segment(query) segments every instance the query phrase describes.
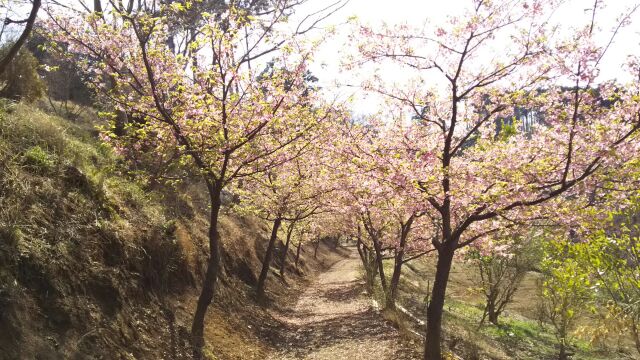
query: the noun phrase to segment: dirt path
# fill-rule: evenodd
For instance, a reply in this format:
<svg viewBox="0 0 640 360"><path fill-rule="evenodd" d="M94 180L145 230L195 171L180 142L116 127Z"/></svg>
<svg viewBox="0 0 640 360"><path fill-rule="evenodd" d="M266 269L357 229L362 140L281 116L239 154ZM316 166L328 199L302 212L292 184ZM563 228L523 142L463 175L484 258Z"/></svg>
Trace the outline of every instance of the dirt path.
<svg viewBox="0 0 640 360"><path fill-rule="evenodd" d="M267 358L271 360L292 359L335 360L342 359L355 360L418 359L414 346L402 342L396 329L383 319L381 314L373 308L373 304L364 291L364 284L360 279L359 269L360 263L354 250L350 257L338 262L327 271L319 275L294 304L282 314L273 314L287 326L279 332L278 344L279 352Z"/></svg>

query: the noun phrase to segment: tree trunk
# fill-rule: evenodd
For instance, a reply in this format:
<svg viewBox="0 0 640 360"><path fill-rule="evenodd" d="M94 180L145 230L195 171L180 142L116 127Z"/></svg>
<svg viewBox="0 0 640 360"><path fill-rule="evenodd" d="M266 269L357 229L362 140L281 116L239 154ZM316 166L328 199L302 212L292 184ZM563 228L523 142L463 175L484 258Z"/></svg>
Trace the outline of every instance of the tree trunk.
<svg viewBox="0 0 640 360"><path fill-rule="evenodd" d="M202 349L204 345L204 322L207 310L213 299L217 280L220 261L219 242L219 233L217 228L218 222L218 218L221 204L220 193L221 189L210 187L209 189L211 205L209 232L209 248L210 253L202 289L198 300L191 331L193 354L195 360L199 360L203 359Z"/></svg>
<svg viewBox="0 0 640 360"><path fill-rule="evenodd" d="M446 290L453 259L455 242L444 242L438 252L438 259L436 269L436 273L429 305L427 309L426 338L424 356L424 360L442 360L441 341L442 336L441 332L443 312Z"/></svg>
<svg viewBox="0 0 640 360"><path fill-rule="evenodd" d="M314 259L317 259L317 252L320 245L320 241L322 240L318 239L315 246L314 253Z"/></svg>
<svg viewBox="0 0 640 360"><path fill-rule="evenodd" d="M396 249L394 259L394 267L391 279L389 295L388 297L386 306L390 308L395 308L397 296L397 292L403 264L405 247L412 224L414 220L413 214L407 221L406 223L401 223L401 227L399 247Z"/></svg>
<svg viewBox="0 0 640 360"><path fill-rule="evenodd" d="M297 246L295 262L295 268L298 269L298 265L301 251L301 245L303 245L299 242Z"/></svg>
<svg viewBox="0 0 640 360"><path fill-rule="evenodd" d="M264 295L264 290L265 284L269 269L274 247L277 237L278 230L281 224L281 218L276 218L273 224L271 236L267 247L265 257L263 263L261 272L258 280L256 292L257 297L260 301Z"/></svg>
<svg viewBox="0 0 640 360"><path fill-rule="evenodd" d="M373 257L369 254L368 262L366 266L366 276L367 274L366 285L367 289L370 294L373 294L373 290L375 282L376 275L378 272L378 263L376 262L374 257Z"/></svg>
<svg viewBox="0 0 640 360"><path fill-rule="evenodd" d="M363 252L363 246L360 238L358 238L356 243L356 247L359 255L364 266L366 266L366 260L365 256Z"/></svg>
<svg viewBox="0 0 640 360"><path fill-rule="evenodd" d="M497 289L490 285L490 287L485 295L486 301L485 307L481 321L480 326L484 323L484 320L488 318L489 322L495 325L498 325L498 318L501 312L498 307L496 303L497 299Z"/></svg>
<svg viewBox="0 0 640 360"><path fill-rule="evenodd" d="M94 12L98 13L102 13L103 11L102 7L101 0L95 0L93 1L94 7Z"/></svg>
<svg viewBox="0 0 640 360"><path fill-rule="evenodd" d="M370 253L366 248L359 237L356 245L359 255L365 271L365 276L366 288L368 293L373 294L373 288L377 271L377 263Z"/></svg>
<svg viewBox="0 0 640 360"><path fill-rule="evenodd" d="M391 279L390 284L390 288L386 306L390 308L395 308L397 296L397 292L403 263L403 259L404 249L400 248L396 254L394 258L394 268Z"/></svg>
<svg viewBox="0 0 640 360"><path fill-rule="evenodd" d="M287 230L287 234L286 241L283 253L282 254L280 267L279 272L281 276L284 276L284 272L285 268L287 255L290 244L290 242L292 235L293 229L295 222L292 222Z"/></svg>
<svg viewBox="0 0 640 360"><path fill-rule="evenodd" d="M376 258L372 256L370 249L362 242L360 225L358 225L358 233L356 245L363 267L365 271L365 283L366 289L369 294L373 295L373 290L375 282L376 272L377 274L378 268Z"/></svg>
<svg viewBox="0 0 640 360"><path fill-rule="evenodd" d="M496 305L492 304L488 307L488 318L491 323L495 325L498 325L498 322L499 312L496 311L495 306Z"/></svg>
<svg viewBox="0 0 640 360"><path fill-rule="evenodd" d="M638 328L638 324L637 324L636 320L632 320L632 332L635 344L636 349L639 355L640 355L640 332Z"/></svg>
<svg viewBox="0 0 640 360"><path fill-rule="evenodd" d="M388 295L388 288L386 278L384 271L382 253L381 245L377 238L372 237L374 247L375 255L375 261L377 265L381 284L385 301ZM385 306L386 308L386 303Z"/></svg>
<svg viewBox="0 0 640 360"><path fill-rule="evenodd" d="M566 360L568 359L568 355L566 349L565 343L564 340L560 342L560 347L559 351L558 360Z"/></svg>
<svg viewBox="0 0 640 360"><path fill-rule="evenodd" d="M367 283L368 288L369 292L373 295L374 294L373 290L374 290L376 276L378 275L378 263L376 260L375 256L372 256L370 252L368 252L369 256L368 261L368 265L369 269Z"/></svg>
<svg viewBox="0 0 640 360"><path fill-rule="evenodd" d="M382 246L379 240L380 231L375 229L371 223L370 217L368 220L363 219L363 223L365 228L373 244L373 247L375 258L373 259L377 265L377 269L379 273L380 281L383 292L383 301L385 301L384 307L386 307L386 301L388 297L388 289L386 277L384 273L383 260L382 250Z"/></svg>

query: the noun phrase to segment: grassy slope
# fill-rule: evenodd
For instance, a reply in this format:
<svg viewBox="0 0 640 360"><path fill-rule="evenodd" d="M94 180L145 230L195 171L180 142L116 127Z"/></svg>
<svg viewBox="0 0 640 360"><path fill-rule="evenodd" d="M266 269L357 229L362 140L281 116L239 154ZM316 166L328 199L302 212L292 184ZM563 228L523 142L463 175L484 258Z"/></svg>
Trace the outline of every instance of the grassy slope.
<svg viewBox="0 0 640 360"><path fill-rule="evenodd" d="M460 261L452 269L445 307L445 335L448 347L465 359L554 359L556 355L556 341L549 325L539 323L536 319L536 305L539 294L537 286L538 274L532 272L527 275L515 297L514 302L507 307L507 312L500 318L501 326L489 324L477 329L483 310L483 298L473 289L477 286L476 269ZM400 287L400 304L415 314L425 314L424 302L429 288L429 279L433 279L435 272L434 260L425 258L417 260L404 267ZM584 339L576 338L574 345L576 345L574 359L594 360L617 359L633 359L635 355L629 348L612 343L605 349L592 346ZM412 320L404 318L401 324L410 336L415 336L415 332L423 332ZM392 265L389 261L385 266L390 272Z"/></svg>
<svg viewBox="0 0 640 360"><path fill-rule="evenodd" d="M197 191L192 191L193 197L147 191L118 172L117 159L107 147L98 143L91 118L70 121L47 114L33 106L0 102L0 359L180 359L187 351L191 315L206 257L206 207L197 205ZM209 313L207 333L207 353L214 359L261 359L271 349L261 338L277 325L267 312L255 305L251 297L251 288L259 268L269 228L262 222L229 214L222 218L223 272L215 305ZM286 301L298 285L289 286L272 275L267 288L286 295L275 300ZM306 272L312 271L316 263L305 255Z"/></svg>

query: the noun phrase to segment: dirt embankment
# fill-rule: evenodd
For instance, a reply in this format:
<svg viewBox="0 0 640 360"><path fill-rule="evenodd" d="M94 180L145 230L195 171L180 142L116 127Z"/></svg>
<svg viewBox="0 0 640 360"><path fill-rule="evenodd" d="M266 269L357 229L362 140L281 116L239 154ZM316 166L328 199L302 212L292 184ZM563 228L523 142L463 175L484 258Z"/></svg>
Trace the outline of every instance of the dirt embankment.
<svg viewBox="0 0 640 360"><path fill-rule="evenodd" d="M188 359L190 322L206 261L207 249L206 203L200 199L197 184L188 189L149 189L121 170L116 156L98 142L90 119L69 121L23 104L0 104L0 360L35 359ZM235 216L227 211L221 222L223 267L215 302L208 313L206 354L215 359L261 359L273 351L272 345L264 340L281 324L265 308L279 306L294 298L309 276L340 258L328 243L322 245L315 260L312 247L303 252L299 269L293 267L293 254L289 253L284 280L271 273L267 285L268 307L258 306L253 299L253 290L267 242L268 224L252 218Z"/></svg>

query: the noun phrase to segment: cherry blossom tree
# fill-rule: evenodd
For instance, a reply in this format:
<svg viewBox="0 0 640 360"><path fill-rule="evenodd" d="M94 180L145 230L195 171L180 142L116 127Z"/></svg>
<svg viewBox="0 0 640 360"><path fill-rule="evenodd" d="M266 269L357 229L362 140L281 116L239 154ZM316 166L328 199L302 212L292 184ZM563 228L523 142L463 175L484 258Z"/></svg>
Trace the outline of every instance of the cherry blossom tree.
<svg viewBox="0 0 640 360"><path fill-rule="evenodd" d="M372 120L364 126L356 124L344 124L348 127L344 132L345 139L341 140L337 148L338 160L342 165L345 176L341 177L343 194L342 202L346 225L353 230L344 232L357 239L357 245L361 259L366 270L368 287L372 287L373 275L378 272L386 307L395 307L399 282L403 264L428 253L433 249L423 249L424 241L417 241L412 230L417 227L424 233L430 222L420 221L426 213L425 205L416 195L416 188L413 180L416 176L415 171L419 171L419 165L415 160L415 152L406 146L410 128L402 124L401 115L396 120L385 124ZM390 251L394 263L390 281L384 273L383 260L387 258ZM393 111L388 116L397 115L402 112ZM368 235L368 240L363 236L363 232Z"/></svg>
<svg viewBox="0 0 640 360"><path fill-rule="evenodd" d="M531 252L532 247L528 239L519 234L508 233L498 235L505 240L508 245L492 247L488 249L477 249L467 254L467 259L477 270L478 291L484 296L485 306L479 326L483 325L487 318L491 324L498 325L499 317L513 300L516 293L527 272L533 267L533 257L526 252Z"/></svg>
<svg viewBox="0 0 640 360"><path fill-rule="evenodd" d="M297 226L294 232L294 240L296 244L296 253L295 258L294 265L297 271L299 271L299 265L300 257L302 250L302 246L309 242L313 239L314 235L312 228L312 222L308 221L301 221Z"/></svg>
<svg viewBox="0 0 640 360"><path fill-rule="evenodd" d="M294 150L290 160L283 163L277 167L272 168L267 171L258 173L242 182L242 186L234 191L240 195L240 205L244 210L254 214L272 223L272 229L256 288L258 300L264 297L265 284L268 274L279 230L284 221L288 223L287 230L285 251L287 251L296 223L317 214L323 210L323 197L331 192L325 185L330 184L322 174L329 174L319 170L315 151L309 149L310 145L299 141L296 145L288 150Z"/></svg>
<svg viewBox="0 0 640 360"><path fill-rule="evenodd" d="M194 357L201 360L204 341L204 321L207 309L214 297L220 262L218 221L220 212L222 191L237 180L270 170L289 160L283 153L331 113L331 109L309 91L305 78L314 47L299 39L301 35L314 28L317 22L312 20L291 29L284 24L291 9L284 0L263 16L251 16L245 11L231 6L216 17L205 14L187 55L177 55L168 48L169 29L166 18L144 12L111 10L82 16L52 16L48 24L53 40L67 45L70 52L82 54L92 60L85 63L85 70L92 78L96 89L111 100L116 107L140 120L126 124L129 137L119 137L108 129L102 136L115 143L121 153L150 148L160 157L194 169L206 186L210 200L209 257L191 331Z"/></svg>
<svg viewBox="0 0 640 360"><path fill-rule="evenodd" d="M284 277L287 263L287 258L288 250L292 245L295 246L294 266L297 271L303 244L311 241L313 234L311 228L313 221L313 217L308 217L303 219L297 220L289 223L287 227L286 240L282 254L279 272L282 277Z"/></svg>
<svg viewBox="0 0 640 360"><path fill-rule="evenodd" d="M376 274L379 274L380 283L384 294L388 292L386 279L382 262L382 240L384 232L388 229L388 218L384 216L376 217L381 212L372 212L380 209L375 194L380 191L375 185L375 179L370 176L370 170L376 168L366 161L362 161L363 157L368 155L366 147L371 146L365 128L352 123L346 122L340 136L335 138L334 145L335 170L343 175L338 179L340 186L340 192L333 198L332 207L338 210L339 228L342 233L357 239L357 247L365 270L367 287L370 292L373 291ZM366 241L365 234L369 236Z"/></svg>
<svg viewBox="0 0 640 360"><path fill-rule="evenodd" d="M568 36L558 36L549 20L555 4L548 1L513 1L495 2L476 0L462 16L448 18L446 26L417 29L404 25L377 30L362 26L359 35L366 39L359 47L360 56L355 65L366 63L395 63L414 76L402 85L387 84L380 76L364 83L364 88L392 99L400 106L413 112L414 134L412 142L424 172L413 180L423 200L436 215L438 236L430 241L437 254L437 269L428 308L424 359L438 360L442 358L441 341L443 309L450 270L456 254L467 245L481 242L491 247L491 235L508 226L519 226L553 212L571 222L571 212L563 206L567 198L584 196L595 191L599 174L628 160L638 151L637 137L640 126L639 98L635 94L639 82L616 84L611 81L596 82L601 62L611 42L597 43L596 18L603 1L594 1L592 21ZM516 118L517 109L528 109L535 121ZM512 134L500 136L499 123L511 124ZM632 11L621 17L613 35L629 21ZM628 70L637 75L637 63L629 62ZM616 99L611 103L604 105L602 99Z"/></svg>

